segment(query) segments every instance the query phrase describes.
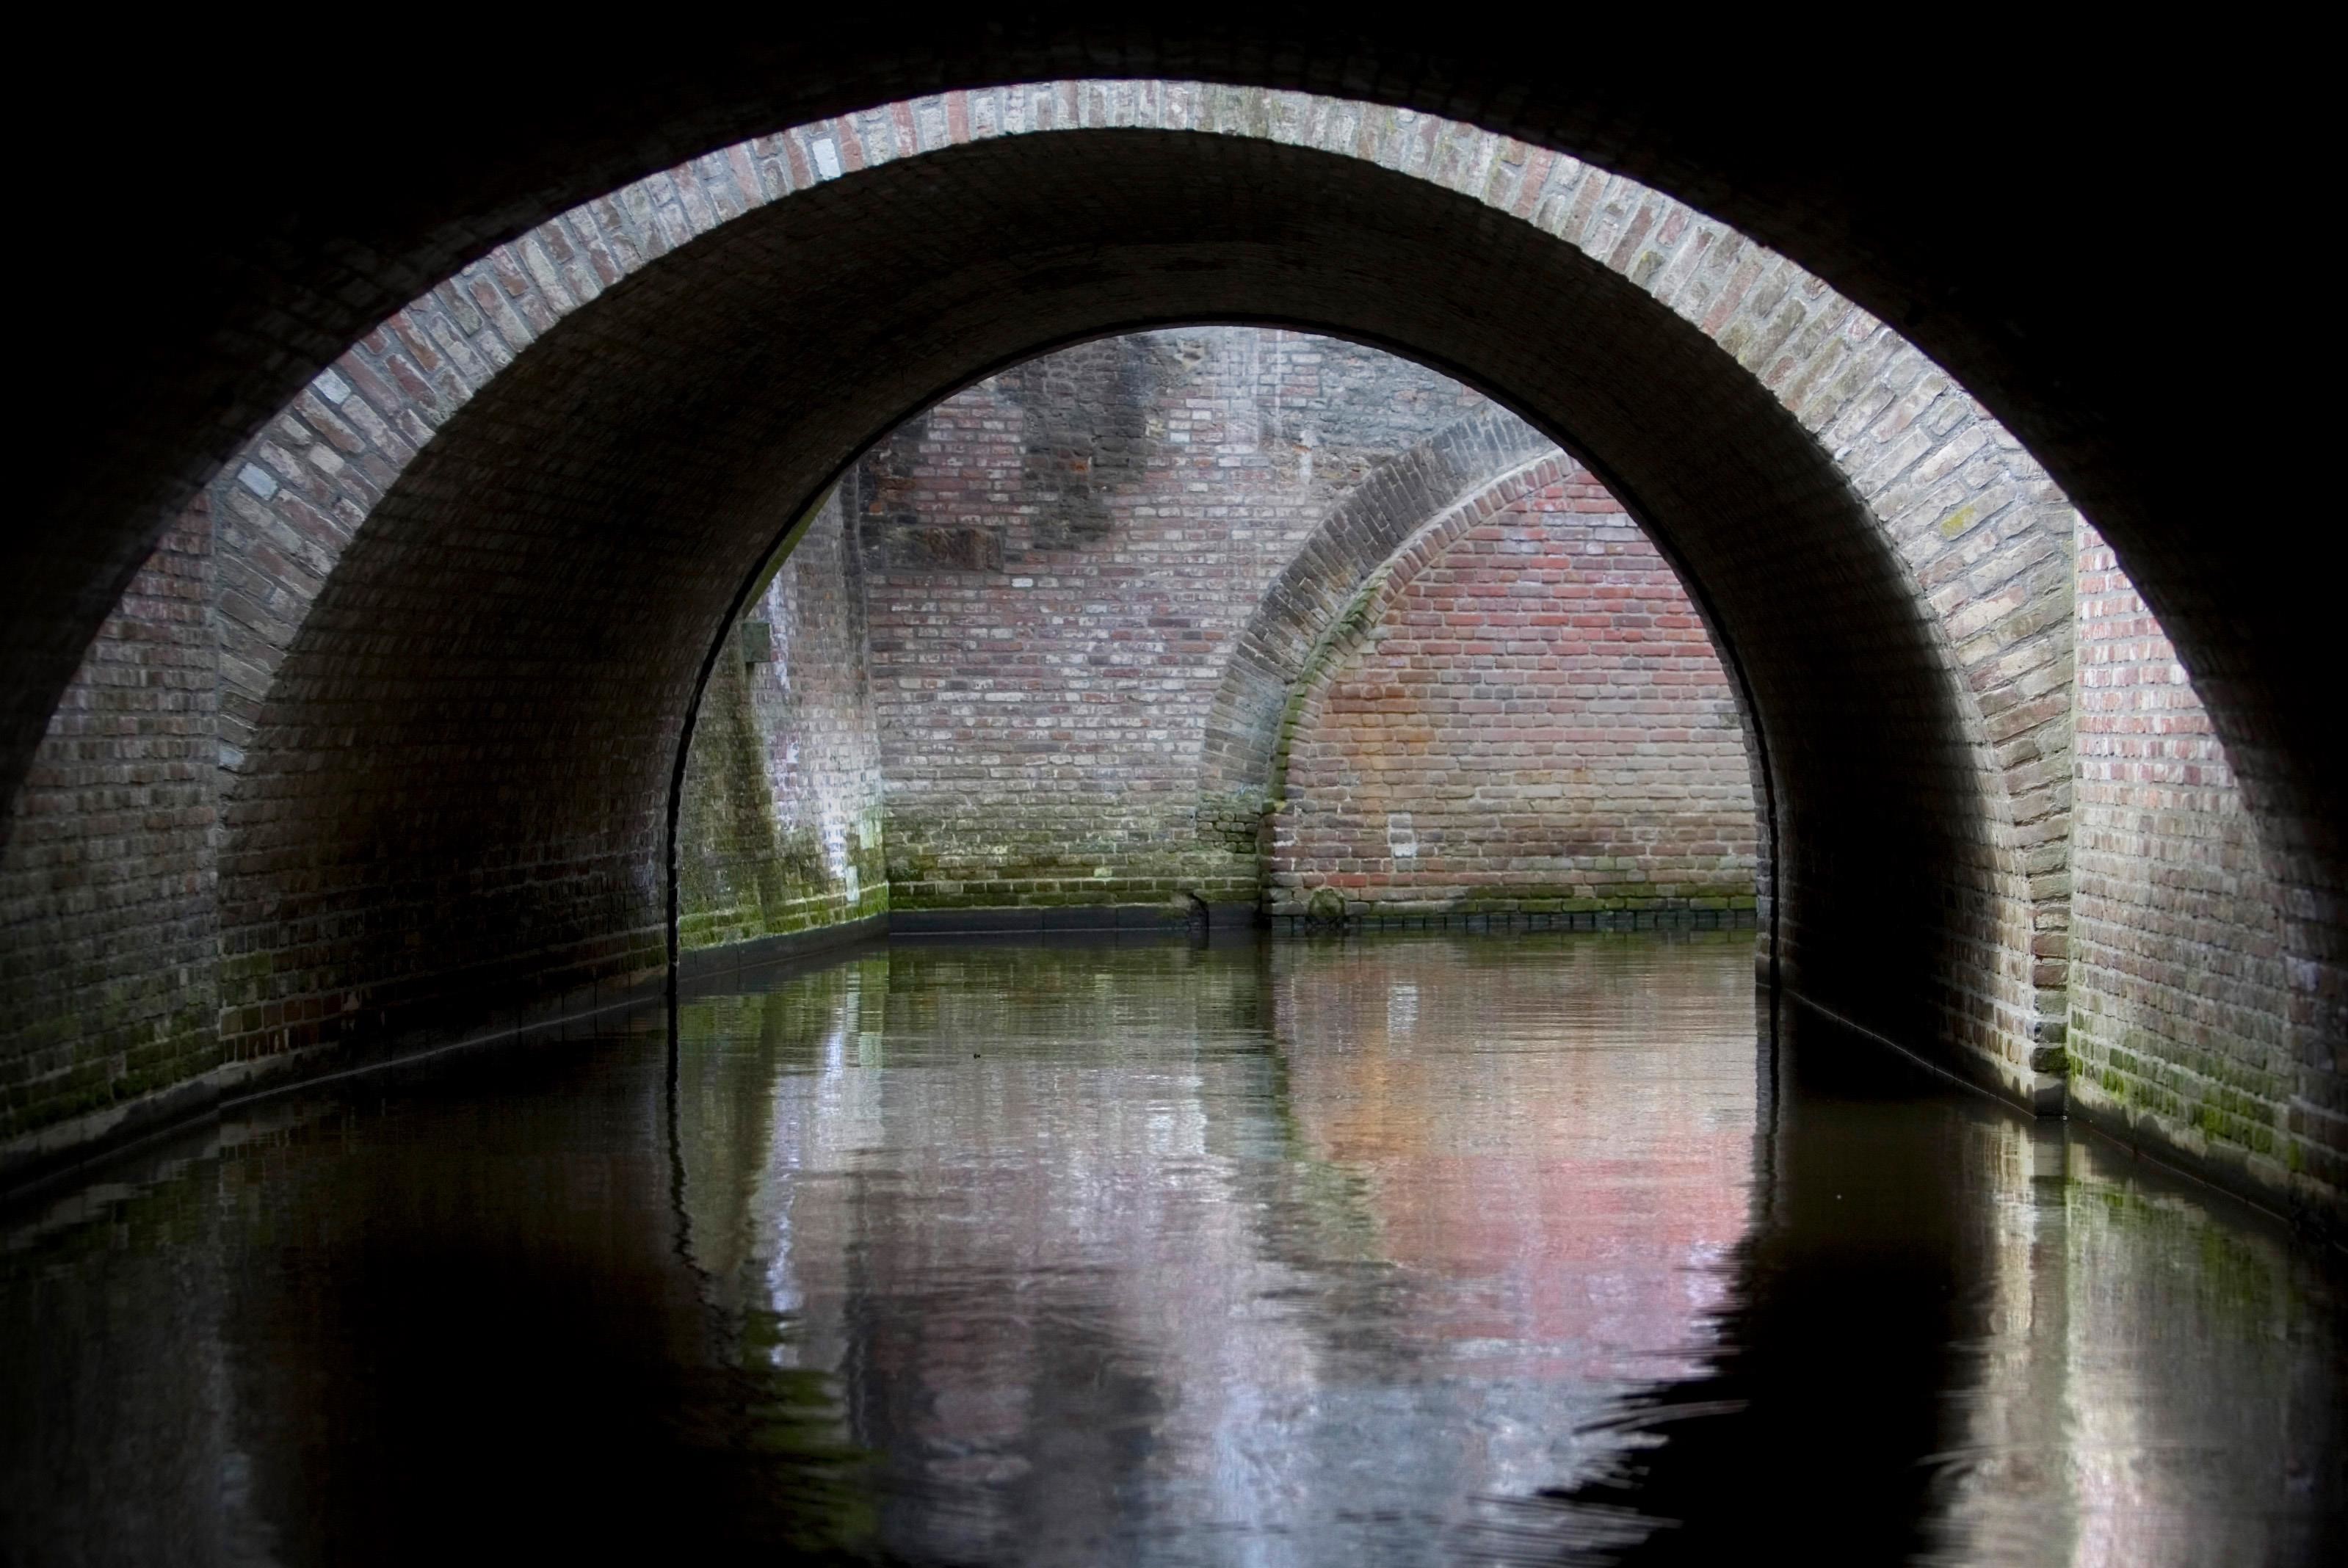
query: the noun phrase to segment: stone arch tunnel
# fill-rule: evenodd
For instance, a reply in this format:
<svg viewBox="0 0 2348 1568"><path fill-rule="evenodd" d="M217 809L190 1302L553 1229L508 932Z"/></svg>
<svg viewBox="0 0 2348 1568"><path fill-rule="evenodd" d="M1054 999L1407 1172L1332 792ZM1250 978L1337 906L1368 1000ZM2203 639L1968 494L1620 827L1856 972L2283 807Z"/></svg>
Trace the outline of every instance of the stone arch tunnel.
<svg viewBox="0 0 2348 1568"><path fill-rule="evenodd" d="M1393 1344L1617 1333L1550 1286L1652 1243L1641 1356L1714 1336L1605 1421L1752 1405L1738 1441L1779 1453L1776 1378L1849 1338L1939 1358L1975 1308L2039 1332L2044 1267L2137 1280L2042 1178L2102 1182L2066 1120L2270 1213L2194 1222L2254 1289L2202 1292L2303 1316L2222 1346L2285 1344L2285 1501L2261 1515L2283 1542L2343 1484L2330 1419L2293 1391L2337 1363L2305 1257L2336 1251L2348 1183L2341 790L2324 758L2322 579L2212 528L2172 480L2180 421L2227 451L2228 348L2174 330L2161 267L2115 261L2211 156L2031 64L1998 88L2033 111L1859 136L1829 105L1556 77L1542 51L1360 26L1340 40L1277 7L1220 27L1045 13L884 40L833 19L689 67L547 45L537 78L401 132L399 159L283 141L283 113L125 68L137 101L86 150L178 132L226 166L273 153L294 196L271 222L227 221L208 183L75 196L85 271L34 333L61 379L0 588L7 716L0 753L0 1175L32 1206L9 1247L39 1264L111 1198L53 1195L98 1165L188 1134L281 1092L419 1059L505 1062L443 1047L664 1029L666 1075L633 1084L592 1189L620 1193L600 1278L650 1280L663 1329L773 1361L819 1285L781 1283L772 1194L840 1127L887 1147L889 1111L844 1071L965 1057L948 1014L1025 1050L1010 1002L1160 1052L1117 988L1146 970L1189 1041L1268 1040L1193 1073L1204 1099L1151 1110L1148 1139L1276 1149L1295 1190L1244 1187L1294 1235L1216 1221L1184 1252L1177 1178L1076 1216L1151 1258L1170 1301L1243 1255L1363 1311L1365 1257L1421 1281L1550 1255L1561 1273L1406 1324ZM1150 951L1087 972L911 943L923 932L1222 920L1296 934L1401 927L1754 931L1760 1026L1702 944L1628 970L1594 945L1515 960L1267 939L1253 965ZM1689 1055L1654 1070L1601 1026L1595 1095L1539 1093L1521 1061L1453 1074L1413 1040L1534 1042L1591 997L1686 1021ZM1951 1451L1898 1378L1837 1441L1882 1471L1886 1540L1967 1485L1981 1532L2023 1491L1924 1475ZM2097 1406L2087 1369L1991 1337L1975 1428L1993 1447ZM1597 1144L1614 1102L1702 1131L1640 1156L1703 1199L1623 1219L1599 1155L1525 1165L1527 1138ZM1818 1103L1887 1103L1903 1058L1969 1087L1960 1132L1801 1132ZM852 957L798 991L726 993L752 967L894 929L904 966ZM504 1213L510 1194L396 1154L397 1208ZM1220 1347L1152 1300L1154 1348L1211 1384ZM1678 1440L1631 1471L1653 1513L1708 1450ZM1000 1099L938 1112L975 1150L1033 1110ZM2128 1200L2168 1223L2227 1199L2148 1175ZM506 1137L495 1089L458 1108L438 1144ZM863 1198L809 1204L810 1256L865 1223ZM231 1264L191 1274L185 1311L233 1317ZM2037 1228L2028 1260L1967 1206L1983 1193ZM1161 1412L1180 1405L1094 1368L1067 1385ZM1189 501L1255 462L1273 487L1245 505ZM1964 169L1998 210L1960 210L1924 168ZM2080 1471L2065 1509L2116 1517L2111 1480ZM385 1313L371 1284L284 1321ZM2081 1324L2132 1290L2060 1278ZM1210 1127L1223 1093L1277 1112L1239 1135ZM1071 1108L1119 1126L1096 1080L1058 1079ZM832 1097L767 1083L752 1037ZM2054 234L2102 260L2060 266L2016 236ZM11 1465L0 1516L48 1517ZM1796 1270L1797 1240L1829 1214L1849 1225ZM193 234L184 266L154 269L154 233ZM303 1149L306 1110L252 1135ZM145 1328L90 1358L141 1367ZM828 724L850 735L836 756L792 749ZM515 1093L515 1128L568 1115ZM1075 719L1074 670L1108 693Z"/></svg>

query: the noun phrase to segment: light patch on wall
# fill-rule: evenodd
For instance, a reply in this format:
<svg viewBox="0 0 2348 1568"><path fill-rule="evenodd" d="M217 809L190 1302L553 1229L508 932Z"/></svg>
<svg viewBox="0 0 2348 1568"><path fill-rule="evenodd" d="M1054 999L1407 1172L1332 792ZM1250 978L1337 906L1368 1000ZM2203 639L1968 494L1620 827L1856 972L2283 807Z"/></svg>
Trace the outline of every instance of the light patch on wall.
<svg viewBox="0 0 2348 1568"><path fill-rule="evenodd" d="M1406 813L1388 814L1386 828L1390 852L1395 859L1416 859L1418 847L1411 815Z"/></svg>

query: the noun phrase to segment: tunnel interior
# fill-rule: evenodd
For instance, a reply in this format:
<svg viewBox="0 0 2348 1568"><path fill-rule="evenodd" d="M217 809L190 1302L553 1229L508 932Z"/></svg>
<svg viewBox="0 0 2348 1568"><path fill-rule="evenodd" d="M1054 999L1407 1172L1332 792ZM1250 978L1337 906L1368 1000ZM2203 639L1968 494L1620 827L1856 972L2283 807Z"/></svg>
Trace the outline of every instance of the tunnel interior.
<svg viewBox="0 0 2348 1568"><path fill-rule="evenodd" d="M13 1219L0 1303L30 1345L87 1308L80 1370L28 1375L9 1430L108 1403L180 1338L229 1369L168 1383L167 1419L227 1431L206 1388L289 1407L304 1358L404 1451L423 1427L330 1332L256 1383L233 1344L315 1279L361 1337L413 1350L419 1388L453 1365L389 1305L508 1252L520 1301L634 1280L644 1412L684 1368L696 1422L832 1409L824 1356L856 1363L848 1423L891 1456L1010 1400L1023 1444L970 1467L1017 1543L1112 1530L1149 1443L1227 1458L1292 1421L1184 1435L1181 1389L1252 1399L1349 1365L1406 1400L1451 1354L1572 1359L1563 1385L1503 1369L1492 1397L1548 1399L1524 1430L1621 1433L1696 1419L1700 1438L1606 1472L1482 1453L1469 1471L1580 1529L1693 1505L1725 1451L1776 1461L1839 1346L1882 1374L1828 1444L1874 1479L1877 1546L2011 1541L2039 1479L1938 1471L1953 1433L2069 1456L2054 1513L2072 1523L2117 1506L2065 1425L2132 1404L2152 1430L2201 1430L2159 1404L2219 1366L2281 1391L2282 1426L2217 1438L2275 1542L2306 1543L2347 1476L2301 1394L2333 1369L2332 1288L2242 1213L2115 1167L2084 1127L2336 1236L2343 1189L2336 846L2267 667L2227 640L2224 572L2186 586L2149 516L2071 442L1916 310L1890 323L1788 252L1558 147L1355 99L1125 79L951 92L752 137L503 234L348 343L327 311L296 333L310 380L264 419L222 405L235 456L87 545L112 606L92 640L74 588L10 669L26 763L0 843L0 1175L41 1194L139 1138L177 1139L132 1181ZM2189 1252L2196 1363L2161 1368L2099 1282ZM139 1430L118 1409L56 1450L63 1517ZM261 1446L276 1513L323 1490L311 1435ZM1643 1340L1550 1293L1580 1276L1647 1302ZM1238 1303L1253 1290L1352 1327L1290 1342ZM2116 1374L2062 1339L2065 1314L2125 1339ZM728 1512L766 1484L725 1459L696 1479ZM246 1139L286 1153L275 1190L247 1189ZM1010 1269L1039 1307L958 1295ZM341 1218L407 1215L379 1257ZM150 1321L159 1256L196 1286ZM1316 1427L1296 1452L1343 1457L1360 1434ZM1688 1542L1759 1508L1749 1486ZM127 579L97 557L153 545ZM612 1228L549 1219L547 1194Z"/></svg>
<svg viewBox="0 0 2348 1568"><path fill-rule="evenodd" d="M1996 808L1943 651L1845 480L1768 394L1703 337L1603 268L1455 197L1358 162L1271 146L1106 131L1047 151L1013 138L890 166L725 226L566 318L436 434L355 537L275 674L224 813L222 950L268 984L248 1003L231 979L223 1012L294 1044L348 1018L384 1020L514 980L654 962L664 943L664 814L685 719L714 645L781 532L879 432L977 374L1054 343L1164 319L1272 321L1392 346L1468 379L1586 458L1679 563L1749 688L1779 805L1782 960L1839 1011L1893 1039L1969 1031L1984 1047L2020 1031L1998 1014L2001 887L1989 824Z"/></svg>
<svg viewBox="0 0 2348 1568"><path fill-rule="evenodd" d="M2042 1112L2066 1106L2147 1137L2216 1178L2322 1211L2339 1139L2321 917L2266 809L2131 579L2090 606L2079 564L2110 548L2020 442L1913 344L1787 259L1635 181L1468 127L1358 103L1171 83L1064 83L925 100L749 141L573 210L430 289L335 360L183 511L89 651L9 818L10 983L26 999L7 1049L13 1163L76 1146L335 1051L538 1017L656 979L669 945L690 715L779 553L878 437L946 395L1005 373L1034 458L1021 482L1062 494L1061 547L1098 533L1083 498L1134 457L1135 430L1051 431L1055 349L1177 321L1257 323L1397 353L1456 380L1529 438L1558 445L1663 554L1725 664L1762 815L1765 968L1796 999ZM1292 666L1371 603L1329 604L1485 432L1462 426L1361 488L1240 631L1200 762L1230 797L1208 814L1239 848L1255 753L1301 717ZM993 550L985 529L912 529L893 548ZM1133 394L1169 373L1138 360L1117 370ZM1390 809L1389 848L1416 834Z"/></svg>

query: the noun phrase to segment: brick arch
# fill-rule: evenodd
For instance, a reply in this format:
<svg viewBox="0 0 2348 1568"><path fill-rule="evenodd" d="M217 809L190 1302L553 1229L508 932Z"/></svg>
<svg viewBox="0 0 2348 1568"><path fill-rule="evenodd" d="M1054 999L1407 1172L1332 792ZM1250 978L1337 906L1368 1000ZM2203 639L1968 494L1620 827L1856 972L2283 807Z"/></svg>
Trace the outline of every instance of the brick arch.
<svg viewBox="0 0 2348 1568"><path fill-rule="evenodd" d="M1512 506L1525 497L1578 473L1579 466L1566 454L1553 447L1496 475L1423 520L1400 539L1375 566L1357 576L1345 598L1313 625L1312 640L1299 653L1283 692L1278 723L1263 759L1262 783L1275 799L1283 792L1297 730L1323 705L1329 683L1375 635L1378 625L1420 574L1484 519Z"/></svg>
<svg viewBox="0 0 2348 1568"><path fill-rule="evenodd" d="M1855 136L1835 94L1792 95L1756 115L1744 72L1725 64L1704 91L1632 73L1560 83L1556 63L1587 42L1567 24L1495 31L1366 21L1334 34L1319 18L1266 12L1210 21L1096 10L1017 23L940 16L920 29L875 29L853 15L665 59L616 38L532 39L540 68L462 97L358 164L334 138L290 141L262 100L222 99L204 83L249 79L328 80L343 62L319 41L184 40L130 92L63 114L58 145L89 143L86 167L141 163L156 143L211 149L134 186L98 180L63 194L77 261L34 326L59 385L29 444L46 455L24 514L38 518L0 579L9 657L0 776L9 795L91 632L186 498L307 375L416 290L572 203L766 128L959 87L1040 80L1101 69L1341 94L1475 121L1533 145L1578 152L1703 207L1790 254L1911 335L1991 401L2086 505L2174 631L2277 830L2289 841L2295 897L2315 897L2336 942L2341 875L2337 772L2318 766L2327 732L2321 586L2275 582L2169 484L2178 388L2234 384L2233 336L2158 334L2171 281L2156 269L2048 270L2033 244L1954 242L1942 187L1918 169L1970 166L1996 189L1995 216L2015 236L2076 235L2124 241L2168 210L2179 174L2266 169L2250 135L2230 153L2199 125L2188 134L2116 90L2083 92L2079 61L2036 59L2029 113L1972 121L1911 119L1898 137ZM214 184L186 171L266 163L302 200L271 207L267 222L219 222ZM1922 97L1970 89L1962 66L1920 63ZM2193 418L2224 418L2227 400L2199 398ZM161 266L150 240L180 234ZM2149 138L2171 156L2137 157Z"/></svg>
<svg viewBox="0 0 2348 1568"><path fill-rule="evenodd" d="M1411 579L1475 525L1539 490L1585 472L1572 456L1505 410L1486 408L1405 455L1340 499L1293 563L1264 595L1235 643L1210 720L1201 794L1231 818L1281 807L1294 737L1334 672L1356 652ZM1757 842L1753 872L1761 924L1773 928L1774 790L1751 694L1708 611L1698 600L1691 604L1725 667L1747 757ZM1775 960L1773 938L1763 962Z"/></svg>
<svg viewBox="0 0 2348 1568"><path fill-rule="evenodd" d="M1341 797L1349 792L1336 777L1366 765L1365 734L1349 723L1368 716L1377 726L1399 723L1415 731L1446 723L1439 709L1457 698L1457 688L1385 688L1385 682L1426 675L1431 659L1424 640L1437 636L1487 651L1478 666L1512 671L1511 679L1545 680L1539 669L1568 646L1586 651L1595 640L1541 629L1535 615L1548 604L1511 599L1496 616L1480 599L1450 599L1461 584L1437 584L1435 602L1416 605L1430 576L1458 566L1462 548L1488 541L1499 523L1527 507L1607 505L1612 524L1637 527L1581 465L1554 448L1498 476L1421 524L1360 580L1347 601L1324 621L1291 682L1267 768L1271 805L1267 909L1290 917L1310 915L1315 892L1349 881L1330 860L1328 824L1308 824L1305 814L1352 819L1334 835L1349 859L1376 853L1358 843L1365 825L1354 801L1299 800L1294 770L1300 755L1321 775L1306 795L1334 784ZM1699 886L1588 886L1620 881L1599 869L1597 857L1630 853L1630 835L1577 850L1543 852L1556 866L1535 876L1497 883L1472 874L1511 860L1520 848L1488 855L1460 839L1459 812L1437 807L1450 871L1471 878L1437 892L1388 874L1401 869L1388 856L1385 873L1349 878L1361 890L1382 879L1390 886L1342 897L1348 916L1441 908L1569 913L1602 907L1615 913L1710 910L1715 917L1744 894L1757 893L1763 919L1768 915L1770 780L1763 750L1750 742L1755 721L1740 682L1731 676L1709 618L1684 592L1657 592L1675 573L1647 542L1639 576L1612 580L1611 589L1645 590L1632 607L1659 654L1680 648L1678 679L1700 671L1718 695L1691 702L1678 685L1656 688L1652 669L1640 669L1633 691L1669 698L1662 727L1689 725L1691 731L1637 761L1709 775L1705 799L1685 821L1711 838L1738 817L1749 822L1755 837L1752 887L1724 886L1713 873L1733 861L1677 862L1678 882L1694 876ZM1428 769L1456 768L1469 762L1427 743L1421 734L1399 755L1378 759L1377 795L1405 778L1415 790ZM1629 750L1611 737L1590 749L1541 751L1529 770L1550 789L1561 759L1574 765ZM1540 725L1587 723L1580 692L1549 699ZM1416 651L1414 662L1363 682L1361 672L1388 647L1390 637ZM1455 729L1499 724L1501 738L1518 739L1519 718L1452 720ZM1588 588L1579 559L1564 565L1555 555L1543 565ZM1719 766L1724 750L1738 754L1736 784L1724 787ZM1739 733L1725 747L1717 739L1721 721L1733 712ZM1605 601L1555 604L1560 621ZM1453 630L1463 609L1478 625ZM1720 843L1708 853L1729 857L1735 845ZM1598 550L1598 535L1581 535L1580 543ZM1631 784L1630 794L1643 796L1653 785ZM1705 657L1687 657L1694 644L1704 645ZM1528 765L1510 762L1521 784ZM1492 826L1485 822L1468 830L1479 836ZM1309 836L1319 841L1317 854L1302 844ZM1471 578L1489 569L1468 566Z"/></svg>
<svg viewBox="0 0 2348 1568"><path fill-rule="evenodd" d="M1388 460L1337 501L1288 567L1272 581L1235 639L1206 725L1200 768L1200 793L1208 801L1229 800L1250 810L1262 804L1291 690L1331 621L1354 599L1362 582L1425 520L1555 446L1549 437L1503 409L1486 407Z"/></svg>
<svg viewBox="0 0 2348 1568"><path fill-rule="evenodd" d="M1946 622L1967 682L1979 696L2020 820L2038 835L2058 834L2061 725L2027 681L2054 660L2072 510L2017 442L1914 347L1792 264L1681 204L1618 176L1453 122L1304 95L1173 84L1066 82L902 103L735 146L622 190L535 229L411 303L336 360L230 468L213 497L248 528L265 590L229 600L228 619L256 661L232 664L221 723L231 749L240 745L269 665L356 522L444 419L559 320L668 251L768 203L864 168L995 136L1104 127L1170 127L1337 150L1430 180L1531 222L1628 277L1738 358L1829 448Z"/></svg>
<svg viewBox="0 0 2348 1568"><path fill-rule="evenodd" d="M1811 906L1913 907L1859 954L1852 929L1794 945L1794 973L1889 1035L1948 1041L2017 1091L2028 1086L2029 999L2013 973L2028 941L2019 880L2000 858L2001 784L1928 612L1847 484L1763 384L1614 272L1413 173L1266 137L1188 138L1116 130L983 140L819 185L794 202L751 210L544 334L440 429L366 519L276 670L227 814L221 900L230 950L270 942L268 991L224 984L224 1044L268 1050L318 1036L273 1013L287 990L330 1032L345 1015L389 1017L483 989L648 967L660 952L664 776L714 630L777 525L869 436L905 409L1033 344L1128 324L1138 316L1268 316L1388 342L1438 361L1468 360L1441 336L1468 303L1455 297L1434 320L1385 320L1366 302L1332 319L1326 277L1309 290L1262 276L1235 244L1160 230L1137 261L1006 257L981 297L968 273L942 303L870 263L870 235L914 257L953 232L952 256L999 251L1013 232L997 205L972 213L950 192L1010 179L1058 200L1027 220L1039 231L1066 214L1069 174L1161 193L1163 212L1198 212L1201 177L1326 191L1321 208L1249 213L1248 228L1323 225L1324 244L1405 191L1452 210L1419 221L1540 253L1576 317L1616 315L1630 343L1587 330L1570 387L1540 388L1549 368L1523 364L1479 377L1601 454L1632 440L1622 400L1586 390L1677 354L1691 382L1667 395L1744 434L1713 474L1647 456L1629 488L1703 571L1755 584L1795 571L1863 584L1827 646L1746 597L1741 630L1809 687L1826 671L1868 672L1869 715L1907 708L1899 750L1864 786L1809 776L1842 833L1911 845L1905 888L1869 874L1864 892L1818 887ZM798 297L780 325L746 334L749 290L780 275L824 282L853 329L820 333ZM378 868L414 861L419 825L443 846L441 868L386 900ZM1905 979L1909 1015L1871 1017L1850 962ZM479 583L454 644L442 616L445 574L460 559ZM1748 555L1764 518L1815 554L1807 567ZM906 294L953 326L908 343L894 298ZM887 361L907 373L818 407L821 393ZM1807 750L1839 774L1855 725L1838 721ZM503 733L480 714L535 703L530 731ZM1380 281L1382 297L1433 263L1416 255ZM516 645L545 661L518 683ZM601 535L608 579L582 572ZM602 695L613 682L642 693L638 707ZM1641 443L1653 442L1653 403L1640 400ZM1750 519L1730 538L1714 521L1735 510ZM1708 438L1682 416L1682 450Z"/></svg>
<svg viewBox="0 0 2348 1568"><path fill-rule="evenodd" d="M657 950L662 825L655 788L718 627L779 524L879 428L964 380L1059 340L1175 319L1273 320L1386 344L1473 379L1588 453L1722 599L1724 628L1777 679L1757 695L1788 772L1789 829L1830 821L1788 869L1802 983L1883 1034L1948 1046L1957 1062L2019 1094L2040 1088L2031 1037L2045 1011L2028 986L2033 898L2013 852L2031 802L2015 761L2046 755L2044 716L1997 701L2035 630L1998 619L2032 607L2053 489L1981 411L1901 339L1797 269L1654 193L1556 155L1429 118L1291 95L1121 82L949 95L746 143L564 215L434 289L324 372L215 488L227 639L220 730L235 774L221 874L221 1049L235 1055L366 1032L509 984L641 968ZM1754 591L1767 582L1811 584L1849 613L1828 625ZM890 267L849 263L850 214L902 246ZM1902 867L1836 847L1868 839L1911 846ZM792 279L786 299L748 297L739 278ZM705 350L725 373L678 379L686 351ZM1206 238L1169 222L1169 212L1204 214ZM1109 175L1169 203L1144 210Z"/></svg>

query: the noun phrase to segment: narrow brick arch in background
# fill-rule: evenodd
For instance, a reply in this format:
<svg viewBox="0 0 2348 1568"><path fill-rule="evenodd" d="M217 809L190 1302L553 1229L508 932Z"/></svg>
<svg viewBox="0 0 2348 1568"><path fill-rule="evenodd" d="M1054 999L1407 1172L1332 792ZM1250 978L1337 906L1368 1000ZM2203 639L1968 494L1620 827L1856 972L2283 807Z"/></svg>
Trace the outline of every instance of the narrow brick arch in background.
<svg viewBox="0 0 2348 1568"><path fill-rule="evenodd" d="M1590 476L1539 431L1501 409L1487 407L1393 460L1337 503L1255 608L1233 644L1207 727L1200 790L1207 804L1221 799L1232 812L1273 811L1268 866L1275 913L1309 913L1310 879L1299 876L1313 860L1295 851L1293 812L1283 801L1293 740L1307 704L1322 702L1331 672L1356 651L1395 603L1400 586L1481 518L1514 507L1538 490ZM1765 925L1772 910L1767 770L1743 682L1724 676L1744 743L1746 794L1728 814L1757 810L1757 845L1730 876L1740 895L1751 894ZM1548 887L1532 901L1544 908L1560 903L1557 887ZM1705 619L1710 657L1726 655ZM1560 882L1555 868L1533 879Z"/></svg>
<svg viewBox="0 0 2348 1568"><path fill-rule="evenodd" d="M1426 908L1517 915L1694 916L1716 921L1766 900L1766 766L1745 739L1750 722L1699 610L1639 527L1579 463L1553 449L1498 477L1421 525L1361 580L1299 661L1267 767L1271 796L1268 907L1275 916L1310 917L1325 897L1351 915L1407 914Z"/></svg>
<svg viewBox="0 0 2348 1568"><path fill-rule="evenodd" d="M747 143L547 224L419 300L323 374L214 491L224 620L218 727L236 774L222 864L221 1050L259 1055L390 1026L501 987L639 968L654 948L663 827L648 780L667 766L708 644L777 526L877 429L959 382L1052 342L1162 319L1272 319L1381 342L1466 374L1591 456L1713 592L1786 774L1789 957L1797 983L1879 1033L1948 1048L1952 1060L2019 1094L2042 1091L2062 977L2031 951L2061 900L2031 857L2061 838L2065 753L2042 689L2068 637L2050 585L2067 578L2068 507L2009 436L1898 336L1790 265L1654 193L1541 150L1420 116L1280 94L1126 82L949 95ZM1271 265L1319 247L1361 261L1338 274ZM897 246L885 265L850 265L857 225ZM754 299L742 278L791 279L790 299ZM1557 363L1563 321L1601 323ZM500 714L530 720L529 736L484 733ZM116 986L103 962L63 989ZM66 1044L68 1068L107 1051Z"/></svg>
<svg viewBox="0 0 2348 1568"><path fill-rule="evenodd" d="M1501 408L1483 408L1390 461L1338 503L1252 610L1233 645L1206 726L1200 792L1260 802L1272 781L1272 758L1292 689L1329 625L1356 596L1365 579L1426 521L1532 459L1555 451L1550 438Z"/></svg>

